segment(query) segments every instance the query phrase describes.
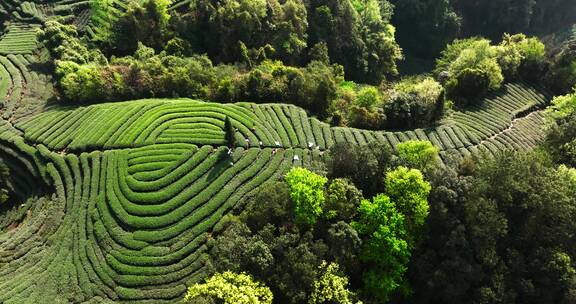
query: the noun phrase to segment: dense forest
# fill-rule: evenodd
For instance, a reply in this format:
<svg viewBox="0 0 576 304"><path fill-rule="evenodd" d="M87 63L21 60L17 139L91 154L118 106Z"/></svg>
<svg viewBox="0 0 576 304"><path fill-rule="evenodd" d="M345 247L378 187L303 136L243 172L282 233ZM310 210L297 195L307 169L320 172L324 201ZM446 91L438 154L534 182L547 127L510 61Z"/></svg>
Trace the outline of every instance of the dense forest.
<svg viewBox="0 0 576 304"><path fill-rule="evenodd" d="M381 303L576 304L576 232L576 3L572 0L61 0L10 0L0 4L0 303L249 303L372 304Z"/></svg>

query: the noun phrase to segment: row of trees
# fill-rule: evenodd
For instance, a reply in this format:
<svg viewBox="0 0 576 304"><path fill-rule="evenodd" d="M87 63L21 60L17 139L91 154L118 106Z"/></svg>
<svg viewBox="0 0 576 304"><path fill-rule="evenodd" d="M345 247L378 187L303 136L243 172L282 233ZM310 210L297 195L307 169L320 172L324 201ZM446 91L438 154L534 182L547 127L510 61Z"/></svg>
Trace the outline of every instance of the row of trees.
<svg viewBox="0 0 576 304"><path fill-rule="evenodd" d="M331 104L330 110L333 125L350 126L367 129L403 129L430 126L444 115L445 95L442 85L430 77L422 76L405 78L394 84L384 83L378 87L358 85L352 82L343 82L338 89L336 97Z"/></svg>
<svg viewBox="0 0 576 304"><path fill-rule="evenodd" d="M258 63L265 59L280 60L285 64L302 66L313 60L318 60L319 51L327 50L331 62L342 65L350 79L377 84L387 76L392 76L397 73L396 62L402 58L401 49L395 41L394 28L390 23L393 7L385 0L354 0L320 1L298 0L281 1L275 0L238 0L224 1L204 0L192 1L190 5L177 11L168 12L169 0L149 0L142 4L138 1L130 1L124 15L103 34L94 39L107 54L128 55L133 53L141 42L159 52L172 41L180 41L184 54L205 54L216 63ZM98 0L93 10L106 14L106 4L114 5L110 2Z"/></svg>
<svg viewBox="0 0 576 304"><path fill-rule="evenodd" d="M459 37L484 36L493 40L499 39L504 33L527 33L543 35L555 32L576 22L574 7L569 0L548 1L540 0L501 1L493 0L472 2L456 0L407 1L391 0L349 0L327 1L295 0L286 1L270 0L247 1L239 0L222 2L210 0L194 1L190 7L182 7L176 12L168 13L169 1L153 0L140 5L135 1L130 3L126 14L117 25L109 26L105 35L95 38L111 51L121 55L127 55L135 50L138 41L143 42L159 51L168 40L178 36L189 43L189 52L206 53L216 62L236 62L244 59L243 48L280 60L289 65L305 65L314 55L314 50L320 42L327 45L332 62L343 65L348 75L355 81L378 83L384 75L395 75L397 60L401 59L401 52L395 40L394 24L398 29L398 42L412 55L423 58L435 58L448 43ZM107 7L114 4L109 0L93 0L93 6L100 16L107 16Z"/></svg>
<svg viewBox="0 0 576 304"><path fill-rule="evenodd" d="M397 28L397 40L407 54L421 58L435 59L447 44L456 38L482 36L495 41L501 38L504 33L526 33L541 36L560 33L576 22L576 7L571 0L487 0L479 1L457 0L430 0L426 1L410 0L390 0L394 7L392 22Z"/></svg>
<svg viewBox="0 0 576 304"><path fill-rule="evenodd" d="M48 21L45 29L40 35L41 40L48 46L56 60L56 74L64 99L76 102L98 102L157 97L189 97L222 102L248 101L253 102L279 102L296 104L323 118L330 118L335 125L373 129L390 128L404 128L430 125L443 115L444 97L442 86L430 77L407 78L394 85L384 84L380 86L360 85L345 81L342 66L329 64L326 47L319 51L319 60L313 61L304 67L285 66L281 61L265 60L258 64L214 65L206 55L183 56L185 51L180 40L172 40L160 54L141 43L132 56L107 58L97 49L89 49L72 26L61 24L55 21Z"/></svg>
<svg viewBox="0 0 576 304"><path fill-rule="evenodd" d="M571 40L549 61L543 44L536 38L505 34L500 44L494 45L487 39L477 38L457 40L446 48L437 62L434 75L442 84L431 78L422 76L403 79L394 84L381 80L395 68L391 62L378 64L365 58L385 59L375 51L368 55L364 54L369 39L393 41L389 25L393 7L387 1L317 1L310 3L293 0L280 3L276 1L194 1L191 6L177 11L168 11L169 1L150 0L143 3L131 2L127 10L110 30L116 29L107 35L94 37L98 49L85 38L80 38L73 27L49 21L40 37L52 52L57 64L57 79L65 99L77 102L96 102L155 97L189 97L224 102L244 101L294 103L335 125L374 129L403 129L429 126L443 116L446 97L460 105L476 102L490 91L497 90L503 82L520 79L535 80L545 79L556 92L565 93L576 76L576 57ZM417 9L432 11L446 23L455 18L447 0L439 3L433 1ZM378 86L358 84L343 80L347 78L380 84ZM415 4L407 1L396 4L399 12ZM95 9L105 10L110 1L99 1ZM129 55L108 59L111 54ZM379 67L388 71L367 71ZM384 48L383 41L373 43ZM367 35L365 31L380 32ZM317 18L310 18L312 11Z"/></svg>

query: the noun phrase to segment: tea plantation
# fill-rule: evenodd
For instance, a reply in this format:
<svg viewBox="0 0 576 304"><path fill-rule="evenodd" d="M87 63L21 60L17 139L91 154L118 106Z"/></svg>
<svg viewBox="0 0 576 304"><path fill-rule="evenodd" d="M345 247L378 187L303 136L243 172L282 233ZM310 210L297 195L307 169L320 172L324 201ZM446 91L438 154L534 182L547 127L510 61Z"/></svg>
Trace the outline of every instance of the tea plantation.
<svg viewBox="0 0 576 304"><path fill-rule="evenodd" d="M361 145L376 141L394 148L398 143L410 140L428 140L441 149L441 157L493 154L506 149L531 149L543 139L545 121L543 111L552 96L544 89L522 82L509 83L475 107L451 113L435 127L398 132L372 131L331 126L309 115L302 109L293 105L240 103L224 104L188 99L151 99L77 106L59 105L51 101L53 94L51 78L42 66L43 49L36 41L35 32L45 19L57 16L73 19L89 33L97 31L97 22L106 22L105 16L87 17L88 3L72 0L20 2L11 0L0 3L0 10L8 12L12 21L0 39L0 98L2 105L0 127L0 154L13 173L13 187L22 205L2 207L0 219L0 303L59 303L63 299L76 303L96 303L121 300L130 303L173 303L179 301L189 285L205 278L207 263L207 240L224 215L241 207L266 182L279 179L293 166L300 166L323 160L334 143L345 142ZM229 150L226 146L224 123L227 116L235 129L235 149ZM177 1L172 5L177 8L188 1Z"/></svg>

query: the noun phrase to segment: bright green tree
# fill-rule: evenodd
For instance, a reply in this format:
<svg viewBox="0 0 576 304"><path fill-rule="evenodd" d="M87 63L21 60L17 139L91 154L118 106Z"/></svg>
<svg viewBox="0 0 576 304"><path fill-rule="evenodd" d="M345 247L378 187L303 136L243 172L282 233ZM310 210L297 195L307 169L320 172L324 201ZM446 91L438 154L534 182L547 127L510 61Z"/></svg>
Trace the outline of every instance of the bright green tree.
<svg viewBox="0 0 576 304"><path fill-rule="evenodd" d="M237 274L232 272L228 272L218 273L207 279L205 283L201 284L196 284L189 287L184 299L184 303L194 303L193 301L200 299L211 299L212 301L219 300L218 303L231 304L271 304L273 299L273 295L269 288L260 282L255 282L251 276L244 273Z"/></svg>
<svg viewBox="0 0 576 304"><path fill-rule="evenodd" d="M431 188L430 184L424 180L422 173L416 169L409 169L405 167L400 167L387 173L385 180L386 193L395 204L396 208L405 216L405 223L408 233L408 239L410 242L410 246L414 246L413 241L418 238L419 231L425 222L429 212L428 198Z"/></svg>
<svg viewBox="0 0 576 304"><path fill-rule="evenodd" d="M325 260L319 268L322 273L320 278L314 282L312 292L309 300L309 304L323 304L327 303L334 304L351 304L353 303L351 299L353 293L348 290L348 278L340 272L338 264L334 263L328 264Z"/></svg>
<svg viewBox="0 0 576 304"><path fill-rule="evenodd" d="M513 79L517 78L521 75L536 80L541 80L533 77L542 77L542 70L546 56L545 45L537 38L533 37L529 38L523 34L512 35L505 33L500 44L496 46L498 63L501 67L506 79Z"/></svg>
<svg viewBox="0 0 576 304"><path fill-rule="evenodd" d="M427 141L412 140L410 141L403 142L397 145L397 150L398 156L401 162L410 167L415 168L421 170L426 170L432 168L438 164L439 158L439 148L433 145L431 142Z"/></svg>
<svg viewBox="0 0 576 304"><path fill-rule="evenodd" d="M490 41L485 39L472 41L469 46L460 52L453 62L450 65L448 71L453 75L457 75L462 71L466 69L479 69L487 73L489 81L489 89L494 90L499 89L504 79L501 68L497 60L497 49L490 45Z"/></svg>
<svg viewBox="0 0 576 304"><path fill-rule="evenodd" d="M372 109L382 103L382 98L377 88L370 86L366 86L359 91L357 95L356 102L357 105L368 109Z"/></svg>
<svg viewBox="0 0 576 304"><path fill-rule="evenodd" d="M383 194L379 194L371 200L363 200L358 209L359 221L351 223L358 233L366 237L360 258L367 264L366 270L363 275L364 287L367 292L382 302L386 302L395 291L404 286L404 276L411 255L408 242L406 240L405 217L396 207L389 197Z"/></svg>
<svg viewBox="0 0 576 304"><path fill-rule="evenodd" d="M552 106L547 110L550 115L555 119L563 119L572 115L576 112L576 88L575 86L574 93L555 97L552 101Z"/></svg>
<svg viewBox="0 0 576 304"><path fill-rule="evenodd" d="M61 63L56 70L57 75L62 75L60 81L60 85L65 96L69 99L76 102L89 101L99 101L104 98L107 91L101 90L104 86L104 80L101 74L101 69L97 64L78 65L73 62L66 61Z"/></svg>
<svg viewBox="0 0 576 304"><path fill-rule="evenodd" d="M554 121L547 135L547 147L554 160L567 165L576 167L576 90L575 93L557 97L553 99L551 108L550 106L548 110L549 115Z"/></svg>
<svg viewBox="0 0 576 304"><path fill-rule="evenodd" d="M324 193L324 186L327 182L327 178L314 173L304 168L298 167L294 167L286 174L285 179L289 186L290 190L290 196L295 206L294 210L297 222L308 225L313 225L322 213L325 200Z"/></svg>

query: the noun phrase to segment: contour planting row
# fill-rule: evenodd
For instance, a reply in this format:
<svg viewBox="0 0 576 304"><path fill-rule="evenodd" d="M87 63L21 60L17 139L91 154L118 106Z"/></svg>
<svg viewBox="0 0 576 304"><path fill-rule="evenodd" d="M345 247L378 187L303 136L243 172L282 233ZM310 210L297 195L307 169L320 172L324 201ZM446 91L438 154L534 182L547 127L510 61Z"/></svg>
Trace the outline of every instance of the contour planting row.
<svg viewBox="0 0 576 304"><path fill-rule="evenodd" d="M533 112L526 116L516 119L512 122L510 127L488 138L482 140L479 144L460 148L441 151L441 156L445 159L448 157L456 157L458 158L470 156L476 156L476 157L497 155L503 151L510 150L527 150L532 149L538 145L545 138L548 125L544 112L542 110Z"/></svg>
<svg viewBox="0 0 576 304"><path fill-rule="evenodd" d="M183 143L218 146L226 145L224 126L225 117L229 117L235 130L235 146L249 147L300 148L315 150L324 150L341 141L361 145L374 141L386 144L393 149L400 142L411 140L429 140L442 150L459 149L475 145L508 128L514 119L527 113L536 107L547 103L544 95L521 84L508 84L505 92L487 99L481 106L454 114L441 125L435 128L395 132L371 131L348 128L331 127L307 115L305 111L293 105L275 104L217 104L184 99L174 100L144 100L121 103L113 103L74 108L56 108L21 121L16 127L24 131L27 140L44 144L53 149L87 150L138 147L156 144Z"/></svg>
<svg viewBox="0 0 576 304"><path fill-rule="evenodd" d="M27 1L13 0L4 0L0 2L0 14L4 13L5 15L10 16L11 22L28 23L35 23L39 24L52 17L56 17L62 22L74 22L80 14L81 11L90 8L90 0L31 0Z"/></svg>
<svg viewBox="0 0 576 304"><path fill-rule="evenodd" d="M11 60L6 57L0 57L0 75L2 75L3 83L4 83L0 89L0 93L3 98L2 106L3 118L5 119L9 119L13 113L17 105L20 101L24 92L25 80L19 68Z"/></svg>
<svg viewBox="0 0 576 304"><path fill-rule="evenodd" d="M38 145L37 152L46 163L45 175L52 183L57 195L52 202L39 204L42 208L32 210L30 221L11 230L9 237L0 236L0 302L33 302L73 302L113 300L148 300L156 303L177 301L185 291L187 285L202 279L206 272L205 242L211 230L229 210L242 204L246 197L258 191L258 187L268 181L280 178L291 166L307 164L322 158L321 152L304 149L249 149L237 148L229 155L226 148L185 144L160 144L133 149L62 155ZM35 150L21 142L22 149ZM25 239L35 240L27 242L9 241Z"/></svg>
<svg viewBox="0 0 576 304"><path fill-rule="evenodd" d="M44 144L53 149L67 149L82 150L136 147L162 143L188 143L200 145L226 145L224 127L226 116L230 119L235 130L236 146L253 147L297 147L304 148L317 147L317 142L326 147L326 142L331 143L331 138L325 140L324 136L331 136L328 126L308 117L304 111L292 106L273 105L261 106L256 113L242 105L209 103L183 99L184 100L145 100L120 103L113 103L74 108L55 108L17 123L17 127L24 131L28 140ZM262 112L267 112L266 116L258 117ZM270 117L273 121L265 121Z"/></svg>
<svg viewBox="0 0 576 304"><path fill-rule="evenodd" d="M99 37L103 37L108 34L113 25L119 18L127 8L127 1L117 0L110 0L105 9L98 10L90 9L87 17L84 12L74 21L81 25L90 38Z"/></svg>
<svg viewBox="0 0 576 304"><path fill-rule="evenodd" d="M22 24L14 23L8 26L6 34L0 38L0 55L17 54L30 54L36 49L38 45L36 37L37 30L39 29L39 25Z"/></svg>
<svg viewBox="0 0 576 304"><path fill-rule="evenodd" d="M34 198L43 187L44 183L49 184L52 179L50 168L45 166L43 159L33 147L26 145L9 124L3 122L0 128L0 156L6 163L11 171L12 184L16 194L13 199L20 198L20 203L12 201L2 208L2 220L0 238L0 296L0 302L5 303L13 302L17 303L50 301L50 294L57 293L56 280L59 274L63 274L58 268L48 272L48 267L52 262L47 257L54 253L54 239L50 240L58 229L62 218L64 205L62 196L55 198ZM47 298L37 297L33 300L25 300L29 295L38 291L43 292L45 287ZM46 278L43 274L53 275L52 279ZM62 284L68 283L63 279Z"/></svg>
<svg viewBox="0 0 576 304"><path fill-rule="evenodd" d="M503 130L508 128L512 120L527 113L528 111L544 107L547 103L550 97L543 94L542 92L521 83L506 84L502 92L487 98L479 105L466 110L454 113L451 118L458 125L474 134L475 137L484 139L494 135Z"/></svg>
<svg viewBox="0 0 576 304"><path fill-rule="evenodd" d="M16 126L23 131L28 140L44 144L53 149L67 149L82 150L136 147L156 144L183 143L220 146L226 144L224 126L225 117L229 117L235 130L236 146L246 147L301 148L315 150L325 150L339 142L347 142L360 145L375 141L386 143L392 148L398 143L412 139L430 140L442 149L456 148L470 145L478 142L457 126L449 125L430 130L419 130L403 132L378 132L347 128L332 128L314 118L309 118L303 110L292 105L272 104L263 105L249 104L226 105L188 100L143 100L117 104L106 104L75 108L56 108L22 121Z"/></svg>
<svg viewBox="0 0 576 304"><path fill-rule="evenodd" d="M17 20L32 22L42 22L45 18L43 11L40 6L32 2L25 1L21 3L18 11L14 12L14 14Z"/></svg>
<svg viewBox="0 0 576 304"><path fill-rule="evenodd" d="M47 1L42 7L45 16L56 16L63 22L74 23L78 18L82 17L82 12L83 12L90 8L90 4L91 0L58 0L54 1Z"/></svg>
<svg viewBox="0 0 576 304"><path fill-rule="evenodd" d="M89 243L87 237L88 210L87 206L97 193L97 183L91 183L93 164L98 168L98 162L92 162L92 156L86 154L79 157L72 155L64 157L50 152L40 146L38 151L49 161L46 167L55 189L56 197L52 205L42 229L49 229L48 240L26 254L21 262L15 261L1 267L0 289L4 290L0 297L1 302L28 302L32 303L81 302L99 297L107 297L106 289L102 289L99 279L90 265L91 261L86 254ZM110 296L114 296L114 292L110 292ZM38 214L32 218L42 216Z"/></svg>
<svg viewBox="0 0 576 304"><path fill-rule="evenodd" d="M534 147L543 140L546 134L546 121L544 111L536 111L520 119L515 120L512 124L511 127L501 132L482 142L481 144L487 146L494 154L496 151L507 150L527 150Z"/></svg>
<svg viewBox="0 0 576 304"><path fill-rule="evenodd" d="M37 72L31 71L29 68L34 60L33 55L23 55L9 55L5 57L0 56L0 76L2 80L0 83L0 99L2 102L2 118L14 121L24 116L39 112L42 108L51 94L51 87L48 76Z"/></svg>

